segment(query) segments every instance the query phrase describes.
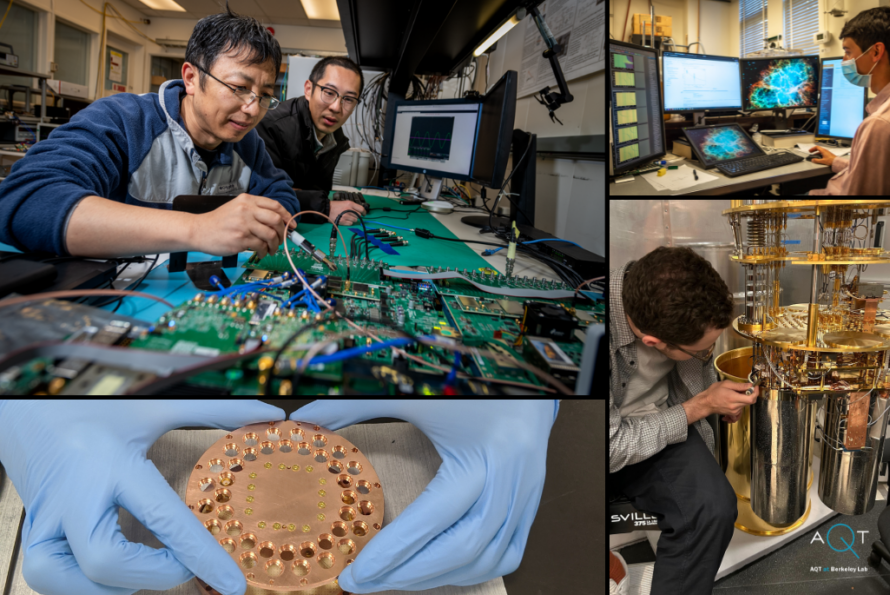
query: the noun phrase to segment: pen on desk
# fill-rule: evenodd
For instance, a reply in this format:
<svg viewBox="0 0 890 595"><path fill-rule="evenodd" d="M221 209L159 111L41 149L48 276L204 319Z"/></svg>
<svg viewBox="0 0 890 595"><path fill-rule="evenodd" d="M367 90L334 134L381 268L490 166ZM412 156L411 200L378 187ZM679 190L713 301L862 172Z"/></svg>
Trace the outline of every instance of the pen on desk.
<svg viewBox="0 0 890 595"><path fill-rule="evenodd" d="M693 170L694 176L696 180L698 180L697 171L695 170Z"/></svg>

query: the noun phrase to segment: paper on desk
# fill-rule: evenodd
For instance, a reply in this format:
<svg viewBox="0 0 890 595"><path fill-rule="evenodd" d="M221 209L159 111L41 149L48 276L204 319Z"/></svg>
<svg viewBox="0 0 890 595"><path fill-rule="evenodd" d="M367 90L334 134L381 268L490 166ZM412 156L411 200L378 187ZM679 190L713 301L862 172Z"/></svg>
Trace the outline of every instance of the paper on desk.
<svg viewBox="0 0 890 595"><path fill-rule="evenodd" d="M819 145L822 148L826 149L833 153L836 156L843 156L847 155L850 151L850 147L840 148L826 147ZM802 143L798 143L796 146L802 151L809 153L810 149L817 146L816 144Z"/></svg>
<svg viewBox="0 0 890 595"><path fill-rule="evenodd" d="M700 170L695 170L687 165L682 165L676 170L668 170L664 176L659 177L656 172L645 174L642 177L650 183L656 191L662 191L667 190L676 191L717 179L717 177L706 173ZM698 178L696 181L693 171L697 171Z"/></svg>

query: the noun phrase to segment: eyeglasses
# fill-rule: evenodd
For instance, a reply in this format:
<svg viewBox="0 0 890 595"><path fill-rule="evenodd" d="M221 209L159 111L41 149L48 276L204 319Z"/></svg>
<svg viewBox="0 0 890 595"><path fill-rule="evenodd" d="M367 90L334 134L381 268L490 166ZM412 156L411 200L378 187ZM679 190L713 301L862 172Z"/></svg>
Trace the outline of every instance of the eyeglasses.
<svg viewBox="0 0 890 595"><path fill-rule="evenodd" d="M230 89L232 93L244 102L248 106L252 104L254 100L258 99L260 107L264 109L271 110L275 109L280 104L279 100L267 95L260 97L250 90L243 86L233 87L217 78L201 67L196 65L197 69L203 72L216 81Z"/></svg>
<svg viewBox="0 0 890 595"><path fill-rule="evenodd" d="M716 342L712 344L710 348L696 352L692 352L688 351L677 345L671 343L665 342L665 344L672 348L677 349L705 363L708 362L716 346Z"/></svg>
<svg viewBox="0 0 890 595"><path fill-rule="evenodd" d="M317 86L321 91L321 99L325 104L330 105L334 103L337 99L339 97L341 101L341 105L346 112L351 112L362 101L356 97L340 95L335 89L313 83L313 86Z"/></svg>

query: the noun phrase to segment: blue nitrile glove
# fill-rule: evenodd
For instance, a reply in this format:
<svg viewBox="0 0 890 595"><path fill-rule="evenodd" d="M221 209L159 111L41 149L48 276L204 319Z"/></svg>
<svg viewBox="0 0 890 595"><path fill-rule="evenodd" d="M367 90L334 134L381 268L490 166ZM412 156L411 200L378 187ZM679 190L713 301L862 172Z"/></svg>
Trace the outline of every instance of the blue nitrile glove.
<svg viewBox="0 0 890 595"><path fill-rule="evenodd" d="M430 439L443 461L436 475L421 495L392 522L381 530L339 576L339 585L349 593L370 593L389 589L422 590L445 585L473 585L513 572L518 568L543 490L548 437L559 407L557 401L383 401L375 400L341 401L315 401L291 414L291 419L315 423L334 430L368 419L388 417L410 421Z"/></svg>
<svg viewBox="0 0 890 595"><path fill-rule="evenodd" d="M252 423L284 419L283 409L255 401L227 401L219 406L209 401L73 401L11 401L0 401L0 459L24 504L26 516L22 532L23 576L30 587L43 595L129 595L140 589L166 590L198 576L224 595L242 595L247 583L240 569L145 456L150 446L165 432L185 425L233 429ZM119 507L125 508L166 546L163 550L127 541L118 524Z"/></svg>

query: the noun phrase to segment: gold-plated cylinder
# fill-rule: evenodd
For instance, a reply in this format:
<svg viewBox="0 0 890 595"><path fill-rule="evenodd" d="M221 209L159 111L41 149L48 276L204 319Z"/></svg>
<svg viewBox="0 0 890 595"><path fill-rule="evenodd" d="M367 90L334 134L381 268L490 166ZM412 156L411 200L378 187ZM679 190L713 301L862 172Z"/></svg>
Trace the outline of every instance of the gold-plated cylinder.
<svg viewBox="0 0 890 595"><path fill-rule="evenodd" d="M815 303L810 303L808 306L807 339L807 347L816 347L818 328L818 313L819 305Z"/></svg>

